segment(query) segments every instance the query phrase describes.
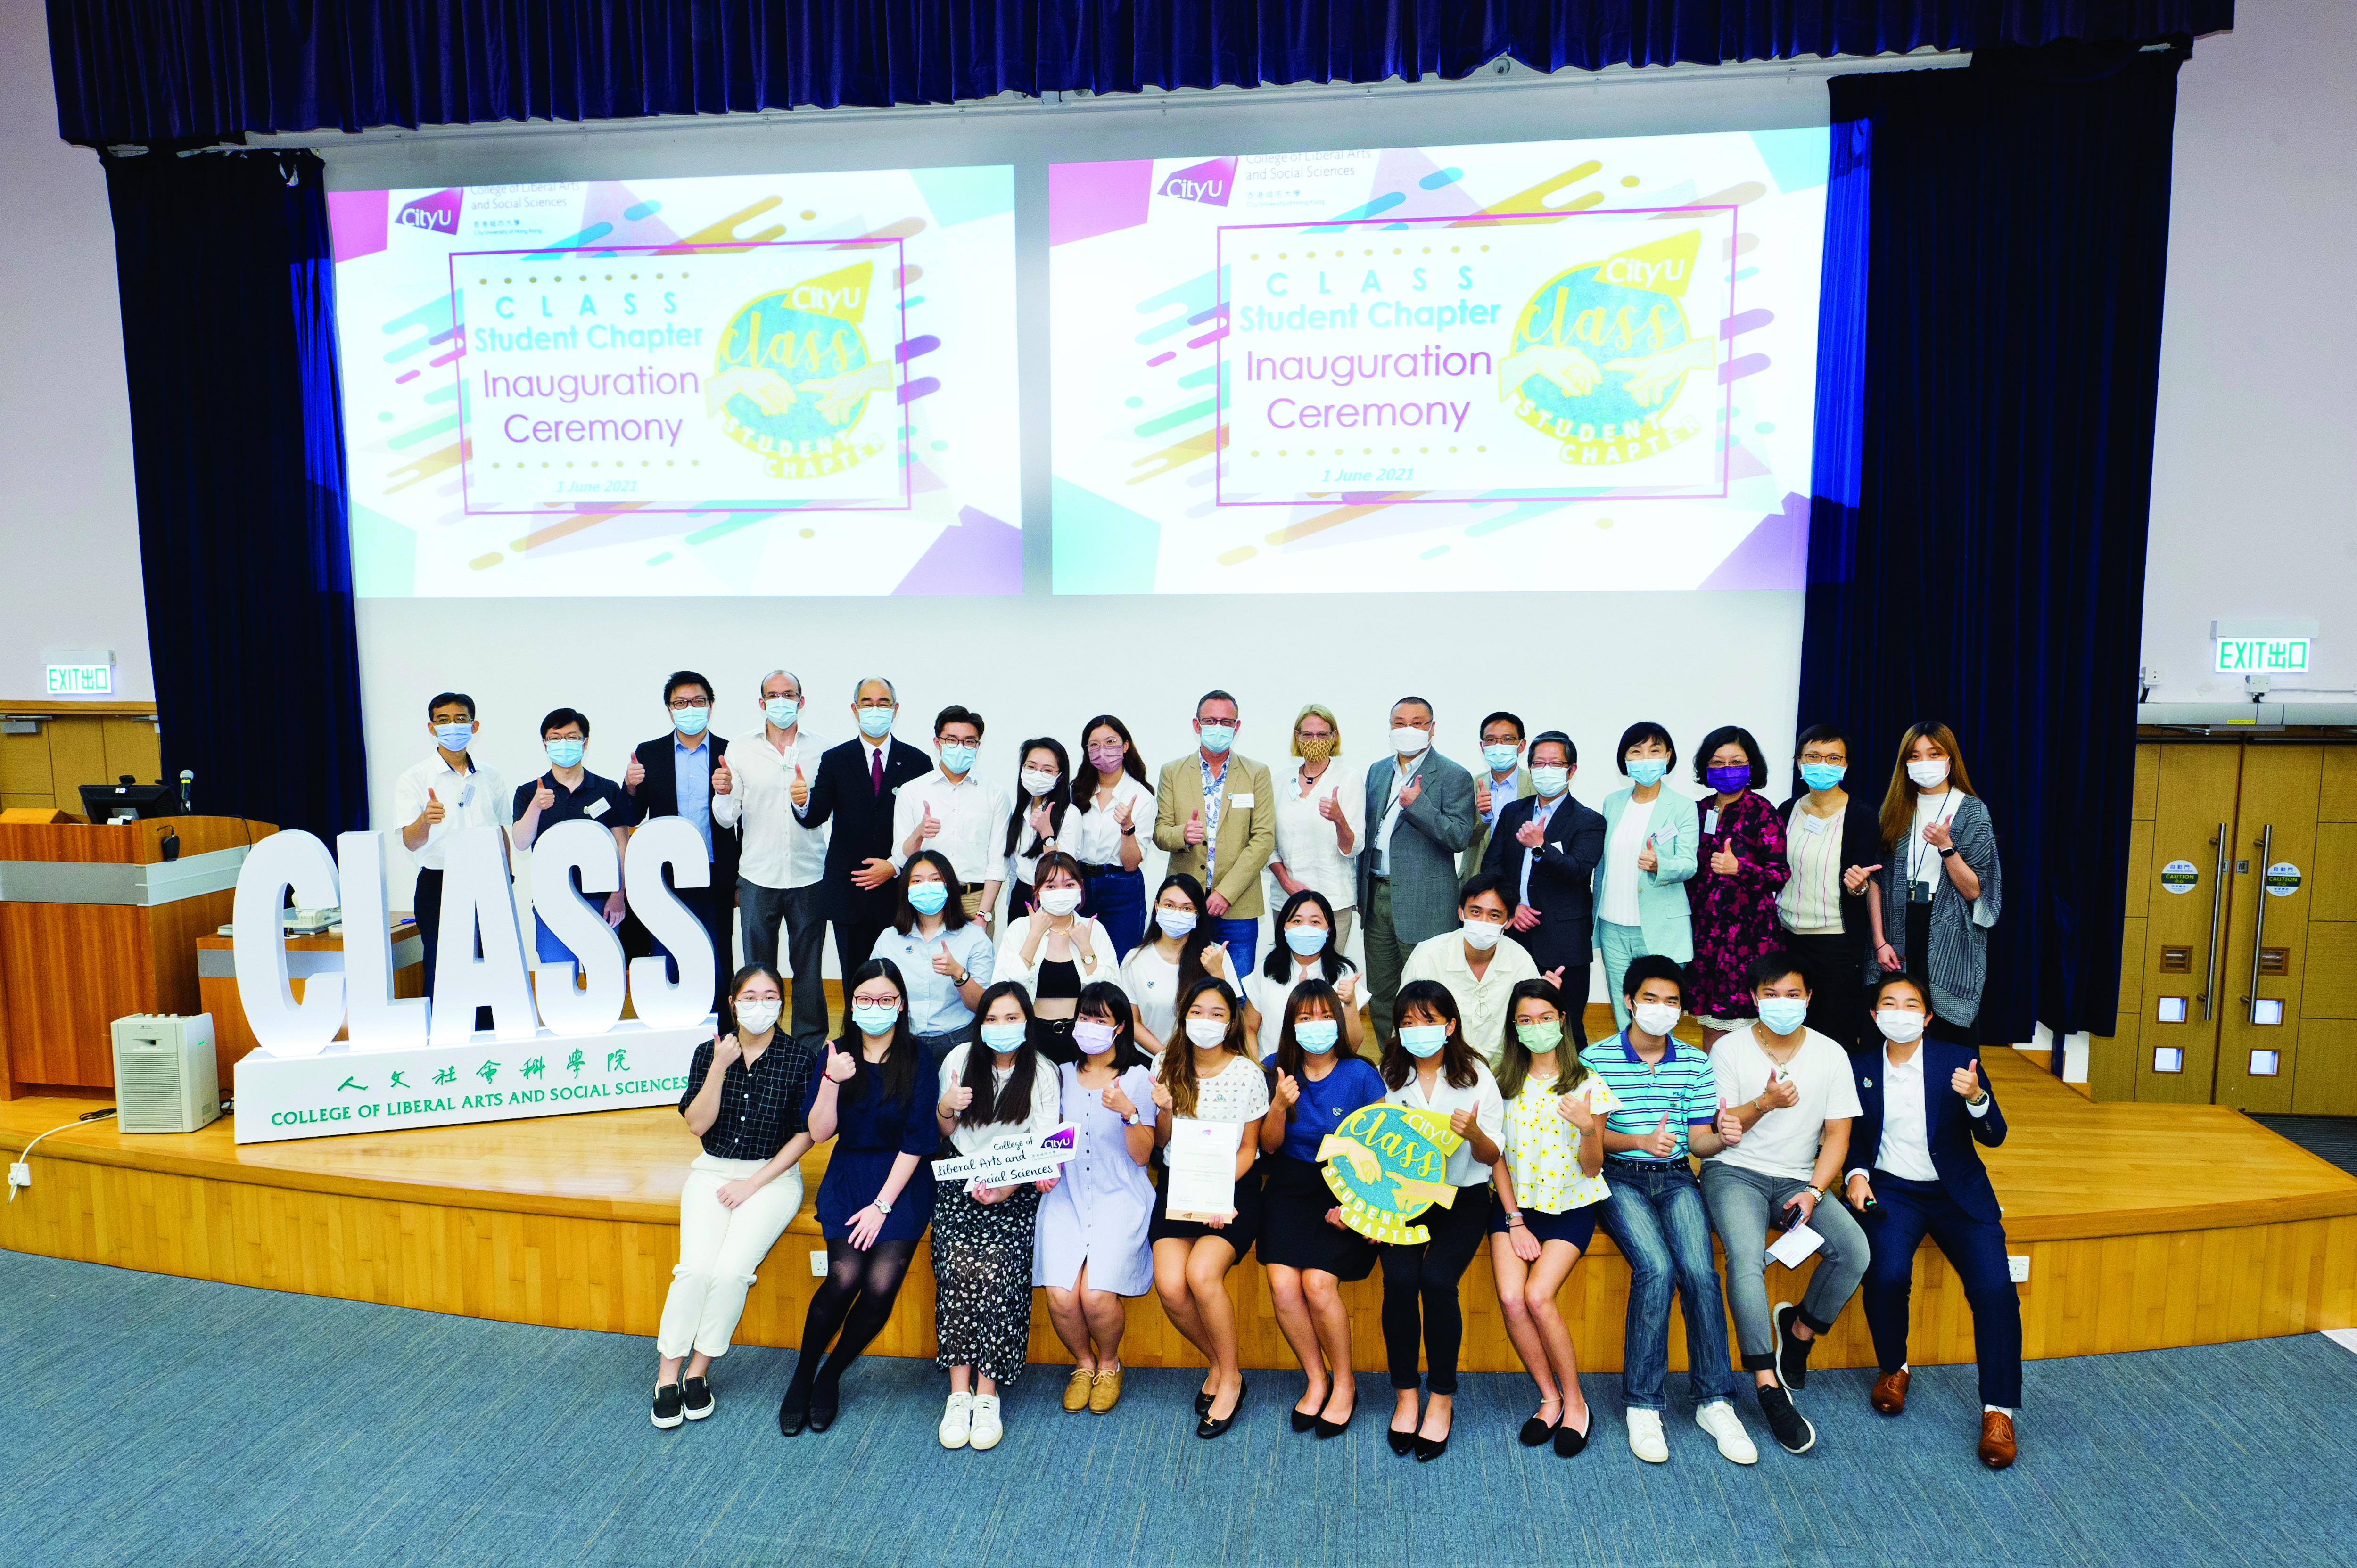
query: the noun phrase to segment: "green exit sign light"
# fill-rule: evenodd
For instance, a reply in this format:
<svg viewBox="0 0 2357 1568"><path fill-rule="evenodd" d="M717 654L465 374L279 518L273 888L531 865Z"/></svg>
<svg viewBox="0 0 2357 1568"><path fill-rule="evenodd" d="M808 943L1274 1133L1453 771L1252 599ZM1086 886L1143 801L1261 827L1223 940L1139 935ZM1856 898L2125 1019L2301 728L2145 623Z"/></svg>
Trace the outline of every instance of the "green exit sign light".
<svg viewBox="0 0 2357 1568"><path fill-rule="evenodd" d="M72 697L103 696L112 694L112 668L110 664L51 664L47 666L47 695Z"/></svg>
<svg viewBox="0 0 2357 1568"><path fill-rule="evenodd" d="M2216 672L2236 674L2306 673L2309 668L2310 639L2304 637L2219 638L2216 641Z"/></svg>

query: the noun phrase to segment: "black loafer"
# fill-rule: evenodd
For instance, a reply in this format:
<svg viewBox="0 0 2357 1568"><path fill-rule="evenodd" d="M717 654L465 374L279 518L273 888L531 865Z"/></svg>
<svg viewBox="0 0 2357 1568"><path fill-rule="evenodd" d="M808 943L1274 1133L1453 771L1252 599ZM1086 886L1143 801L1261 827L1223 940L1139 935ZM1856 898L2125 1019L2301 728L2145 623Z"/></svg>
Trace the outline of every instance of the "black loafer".
<svg viewBox="0 0 2357 1568"><path fill-rule="evenodd" d="M806 1403L796 1405L791 1392L780 1406L778 1420L780 1430L782 1435L790 1437L801 1434L808 1426L810 1413Z"/></svg>
<svg viewBox="0 0 2357 1568"><path fill-rule="evenodd" d="M1212 1439L1222 1435L1234 1425L1248 1393L1248 1383L1240 1381L1239 1391L1229 1418L1214 1419L1208 1414L1208 1407L1200 1421L1195 1434L1199 1439Z"/></svg>
<svg viewBox="0 0 2357 1568"><path fill-rule="evenodd" d="M1523 1423L1518 1433L1518 1441L1523 1446L1534 1448L1545 1445L1559 1430L1560 1423L1549 1423L1534 1415Z"/></svg>
<svg viewBox="0 0 2357 1568"><path fill-rule="evenodd" d="M708 1418L716 1408L708 1380L703 1377L692 1377L687 1379L683 1386L683 1413L687 1421L698 1421Z"/></svg>
<svg viewBox="0 0 2357 1568"><path fill-rule="evenodd" d="M1216 1397L1214 1393L1200 1390L1195 1397L1193 1405L1194 1411L1200 1417L1207 1414Z"/></svg>
<svg viewBox="0 0 2357 1568"><path fill-rule="evenodd" d="M667 1430L678 1427L683 1421L682 1389L677 1383L663 1383L654 1390L651 1415L652 1424L659 1429Z"/></svg>
<svg viewBox="0 0 2357 1568"><path fill-rule="evenodd" d="M827 1431L837 1418L839 1406L836 1397L821 1398L813 1393L808 1412L808 1429L814 1434Z"/></svg>
<svg viewBox="0 0 2357 1568"><path fill-rule="evenodd" d="M1575 1431L1566 1423L1559 1425L1555 1431L1553 1438L1554 1450L1558 1456L1572 1457L1582 1452L1587 1444L1593 1423L1593 1413L1590 1410L1589 1430Z"/></svg>

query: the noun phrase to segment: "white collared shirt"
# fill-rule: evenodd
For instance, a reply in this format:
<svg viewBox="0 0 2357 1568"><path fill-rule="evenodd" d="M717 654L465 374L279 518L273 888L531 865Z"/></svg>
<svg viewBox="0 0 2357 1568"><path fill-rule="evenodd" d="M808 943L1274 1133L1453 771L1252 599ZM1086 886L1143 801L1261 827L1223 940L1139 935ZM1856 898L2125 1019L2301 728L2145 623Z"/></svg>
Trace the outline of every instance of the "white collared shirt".
<svg viewBox="0 0 2357 1568"><path fill-rule="evenodd" d="M1297 761L1291 779L1277 788L1275 816L1275 858L1297 882L1325 896L1336 911L1356 908L1355 856L1364 845L1364 780L1362 775L1338 759L1332 759L1306 799L1301 792L1303 765ZM1353 854L1346 857L1339 848L1335 825L1319 812L1322 801L1339 796L1339 809L1352 835Z"/></svg>
<svg viewBox="0 0 2357 1568"><path fill-rule="evenodd" d="M1920 1044L1904 1063L1892 1061L1887 1043L1882 1055L1884 1103L1880 1144L1873 1156L1875 1167L1904 1179L1933 1183L1940 1178L1928 1147L1927 1101L1923 1062L1925 1054ZM1975 1117L1985 1116L1992 1101L1985 1096L1977 1107L1967 1102L1968 1112ZM1861 1173L1866 1167L1854 1165L1850 1174Z"/></svg>
<svg viewBox="0 0 2357 1568"><path fill-rule="evenodd" d="M1493 1066L1501 1054L1508 1000L1514 984L1539 977L1535 962L1512 934L1501 934L1483 973L1477 979L1468 960L1461 929L1453 928L1415 945L1401 971L1402 983L1418 980L1435 980L1447 989L1458 1008L1463 1036L1478 1057Z"/></svg>
<svg viewBox="0 0 2357 1568"><path fill-rule="evenodd" d="M791 796L796 767L801 767L805 783L812 782L827 743L805 727L798 727L794 742L781 751L770 742L766 726L731 744L726 758L734 780L730 793L711 799L713 820L723 827L742 826L742 846L738 870L743 879L766 889L794 889L821 881L830 827L809 829L797 819Z"/></svg>
<svg viewBox="0 0 2357 1568"><path fill-rule="evenodd" d="M1389 877L1389 848L1404 808L1399 798L1410 780L1415 777L1431 752L1429 746L1404 767L1398 756L1394 754L1385 807L1377 838L1374 875Z"/></svg>
<svg viewBox="0 0 2357 1568"><path fill-rule="evenodd" d="M399 777L392 800L395 832L415 821L426 806L429 789L447 810L443 821L430 826L425 843L412 853L419 870L445 870L445 840L449 832L471 826L490 826L505 831L511 822L512 796L497 770L462 757L468 768L462 772L448 768L437 747Z"/></svg>
<svg viewBox="0 0 2357 1568"><path fill-rule="evenodd" d="M971 769L961 782L952 783L937 767L925 775L899 786L895 800L890 860L897 872L908 864L902 846L928 810L940 824L939 833L918 845L948 856L961 884L1003 880L1004 866L1000 850L1010 805L1005 792L983 783Z"/></svg>
<svg viewBox="0 0 2357 1568"><path fill-rule="evenodd" d="M1125 773L1118 776L1111 805L1097 806L1092 797L1089 810L1083 811L1077 800L1066 815L1059 845L1085 865L1120 867L1122 832L1113 813L1113 807L1128 802L1134 830L1139 834L1150 833L1156 815L1156 797L1153 790Z"/></svg>
<svg viewBox="0 0 2357 1568"><path fill-rule="evenodd" d="M1504 1105L1492 1072L1484 1061L1475 1061L1476 1082L1462 1089L1449 1083L1445 1069L1435 1074L1430 1097L1425 1093L1418 1073L1411 1070L1403 1085L1387 1092L1384 1101L1449 1115L1460 1109L1472 1109L1479 1130L1495 1145L1504 1135ZM1444 1179L1459 1187L1480 1186L1491 1180L1491 1167L1474 1162L1470 1140L1463 1141L1448 1155Z"/></svg>

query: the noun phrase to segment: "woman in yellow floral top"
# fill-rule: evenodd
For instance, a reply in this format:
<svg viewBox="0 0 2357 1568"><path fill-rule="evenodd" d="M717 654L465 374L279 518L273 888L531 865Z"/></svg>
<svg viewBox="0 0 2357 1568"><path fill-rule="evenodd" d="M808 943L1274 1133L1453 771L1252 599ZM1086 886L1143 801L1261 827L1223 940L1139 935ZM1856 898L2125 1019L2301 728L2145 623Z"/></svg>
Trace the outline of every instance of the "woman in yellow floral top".
<svg viewBox="0 0 2357 1568"><path fill-rule="evenodd" d="M1622 1104L1605 1079L1588 1070L1566 1036L1567 1012L1562 993L1545 979L1518 983L1511 993L1496 1076L1506 1111L1500 1158L1493 1167L1495 1204L1490 1226L1493 1269L1510 1337L1541 1392L1540 1409L1520 1430L1520 1443L1532 1448L1551 1441L1558 1455L1577 1455L1587 1444L1591 1413L1579 1389L1574 1348L1556 1300L1562 1286L1592 1239L1598 1209L1609 1194L1601 1171L1603 1117Z"/></svg>

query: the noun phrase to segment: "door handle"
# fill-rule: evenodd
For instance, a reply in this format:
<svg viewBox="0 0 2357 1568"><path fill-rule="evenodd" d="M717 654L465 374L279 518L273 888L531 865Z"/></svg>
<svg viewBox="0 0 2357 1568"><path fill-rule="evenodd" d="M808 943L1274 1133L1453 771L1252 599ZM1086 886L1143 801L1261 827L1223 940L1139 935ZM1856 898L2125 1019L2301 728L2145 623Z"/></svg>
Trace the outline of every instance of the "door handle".
<svg viewBox="0 0 2357 1568"><path fill-rule="evenodd" d="M2221 822L2212 841L2215 850L2208 957L2201 997L2204 1023L2212 1021L2213 995L2217 983L2217 966L2219 959L2220 922L2224 883L2228 869L2231 846L2227 822Z"/></svg>
<svg viewBox="0 0 2357 1568"><path fill-rule="evenodd" d="M2257 896L2255 910L2255 925L2248 994L2242 998L2245 1007L2246 1022L2255 1023L2255 1005L2260 978L2266 914L2266 869L2270 861L2272 823L2264 825L2261 837L2255 842L2259 851Z"/></svg>

